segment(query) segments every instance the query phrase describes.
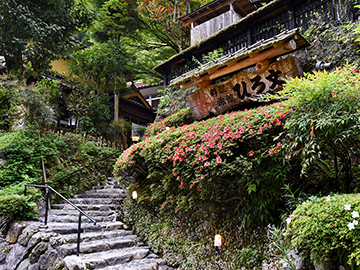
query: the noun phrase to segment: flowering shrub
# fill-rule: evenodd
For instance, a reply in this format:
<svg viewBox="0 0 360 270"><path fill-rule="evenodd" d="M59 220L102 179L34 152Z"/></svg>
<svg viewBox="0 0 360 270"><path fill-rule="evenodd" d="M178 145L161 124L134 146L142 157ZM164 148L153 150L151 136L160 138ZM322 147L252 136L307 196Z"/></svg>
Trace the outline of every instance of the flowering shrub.
<svg viewBox="0 0 360 270"><path fill-rule="evenodd" d="M143 220L151 223L168 225L170 219L177 234L155 233L163 230L147 225L142 225L138 230L157 237L150 237L150 241L158 246L166 246L159 251L179 253L188 258L192 256L192 266L197 268L205 255L195 250L212 250L212 238L215 233L221 231L225 239L233 239L226 244L231 254L227 262L243 260L256 265L262 257L262 248L258 249L257 260L245 257L252 252L241 253L241 248L248 245L263 238L264 232L259 226L266 225L279 219L279 209L283 202L281 187L291 169L280 139L273 140L283 129L283 123L292 111L286 102L261 107L252 110L234 112L204 121L196 122L176 128L172 127L129 148L116 161L114 172L121 180L129 186L129 192L137 191L138 197L136 204L128 208L129 219L138 224ZM187 243L187 251L182 251L180 247L174 246L170 249L166 243L171 238L177 241L189 234L197 235L195 243L191 236ZM201 269L231 269L231 267L221 267L214 262L213 268L208 266ZM250 231L242 230L245 226ZM190 255L192 249L195 255Z"/></svg>
<svg viewBox="0 0 360 270"><path fill-rule="evenodd" d="M276 202L281 198L279 187L286 177L287 165L283 161L284 154L282 150L281 142L273 142L273 135L280 132L285 117L293 110L280 103L243 112L237 112L184 126L167 130L127 149L117 161L115 167L115 175L120 176L135 175L135 180L132 189L137 190L140 195L139 202L158 206L167 211L191 210L198 207L206 201L210 201L216 204L222 204L236 206L234 210L242 215L242 226L249 221L263 222L271 220L273 214L276 210Z"/></svg>
<svg viewBox="0 0 360 270"><path fill-rule="evenodd" d="M194 122L194 119L190 109L188 108L186 109L180 110L180 111L171 115L160 121L154 123L148 126L146 131L145 134L147 136L151 136L156 135L161 133L164 129L172 127L179 127Z"/></svg>
<svg viewBox="0 0 360 270"><path fill-rule="evenodd" d="M318 198L312 201L305 202L297 207L295 211L287 218L287 228L285 236L291 240L291 244L293 248L297 247L302 252L310 257L311 261L316 262L325 262L330 266L349 265L358 268L360 264L360 227L359 223L360 203L360 194L345 194L341 195L331 195L324 197Z"/></svg>

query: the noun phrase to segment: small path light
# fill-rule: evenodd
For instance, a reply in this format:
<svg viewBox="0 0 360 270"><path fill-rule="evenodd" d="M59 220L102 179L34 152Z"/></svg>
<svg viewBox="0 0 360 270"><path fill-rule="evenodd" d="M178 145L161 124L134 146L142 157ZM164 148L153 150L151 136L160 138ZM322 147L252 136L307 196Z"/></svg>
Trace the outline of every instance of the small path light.
<svg viewBox="0 0 360 270"><path fill-rule="evenodd" d="M216 250L220 249L220 248L222 245L222 238L220 234L216 234L215 236L214 243L214 247Z"/></svg>
<svg viewBox="0 0 360 270"><path fill-rule="evenodd" d="M132 193L132 197L135 201L138 197L137 191L133 191Z"/></svg>

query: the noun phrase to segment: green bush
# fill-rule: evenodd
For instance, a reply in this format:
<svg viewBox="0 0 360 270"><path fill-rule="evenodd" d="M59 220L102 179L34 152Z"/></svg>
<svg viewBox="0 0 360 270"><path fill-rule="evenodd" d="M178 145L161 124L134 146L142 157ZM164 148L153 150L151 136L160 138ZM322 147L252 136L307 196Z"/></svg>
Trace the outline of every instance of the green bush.
<svg viewBox="0 0 360 270"><path fill-rule="evenodd" d="M295 211L288 217L285 236L291 240L291 245L310 257L311 261L316 263L323 262L327 264L328 270L332 267L338 269L339 265L346 265L358 268L360 264L360 232L359 228L360 198L360 194L344 194L336 195L337 194L319 198L315 198L311 201L305 202L297 207Z"/></svg>
<svg viewBox="0 0 360 270"><path fill-rule="evenodd" d="M286 84L284 92L291 98L295 113L287 119L285 127L286 137L283 143L288 147L290 152L295 154L299 153L301 157L301 173L304 185L308 185L308 189L313 188L326 192L335 191L346 193L357 191L360 174L360 131L359 127L360 81L360 73L357 68L348 66L330 73L324 72L314 72L314 74L307 74L302 78L292 79Z"/></svg>
<svg viewBox="0 0 360 270"><path fill-rule="evenodd" d="M173 129L184 125L193 123L195 121L191 112L190 108L186 108L181 110L162 120L154 123L148 126L145 132L146 137L147 136L153 136L159 134L164 130L167 128L173 128Z"/></svg>
<svg viewBox="0 0 360 270"><path fill-rule="evenodd" d="M116 150L104 147L97 147L94 142L84 140L79 135L68 133L62 136L50 132L44 133L39 137L36 133L29 129L21 129L14 132L9 132L0 134L0 157L2 161L0 168L0 196L13 194L24 195L24 183L40 182L44 182L42 163L43 160L47 183L58 179L76 170L86 166L106 156L113 154ZM81 182L80 189L84 190L88 189L97 182L102 181L99 177L102 174L109 176L111 172L110 164L114 162L115 158L110 158L80 172ZM54 183L53 187L66 197L70 197L79 192L78 177L78 173ZM28 202L38 202L39 196L35 196L28 193ZM30 187L29 192L33 190Z"/></svg>
<svg viewBox="0 0 360 270"><path fill-rule="evenodd" d="M28 203L28 199L25 196L21 195L2 195L0 198L0 216L7 216L11 219L20 219L22 215L24 209L27 214L29 214L29 210L37 204L33 203Z"/></svg>

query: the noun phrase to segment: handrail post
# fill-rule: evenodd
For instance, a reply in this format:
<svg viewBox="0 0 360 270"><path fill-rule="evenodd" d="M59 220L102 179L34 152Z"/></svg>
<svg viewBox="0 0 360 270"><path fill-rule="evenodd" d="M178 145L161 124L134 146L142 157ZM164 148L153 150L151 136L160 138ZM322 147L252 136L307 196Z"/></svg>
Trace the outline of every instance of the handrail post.
<svg viewBox="0 0 360 270"><path fill-rule="evenodd" d="M76 255L79 256L80 244L81 228L81 218L82 214L83 213L79 212L78 230L77 245L77 250Z"/></svg>
<svg viewBox="0 0 360 270"><path fill-rule="evenodd" d="M50 190L49 188L46 188L46 195L45 210L45 220L44 224L47 225L48 212L49 206Z"/></svg>
<svg viewBox="0 0 360 270"><path fill-rule="evenodd" d="M23 207L22 215L22 219L24 222L25 218L25 207ZM27 185L25 185L24 190L24 195L26 198L27 194Z"/></svg>

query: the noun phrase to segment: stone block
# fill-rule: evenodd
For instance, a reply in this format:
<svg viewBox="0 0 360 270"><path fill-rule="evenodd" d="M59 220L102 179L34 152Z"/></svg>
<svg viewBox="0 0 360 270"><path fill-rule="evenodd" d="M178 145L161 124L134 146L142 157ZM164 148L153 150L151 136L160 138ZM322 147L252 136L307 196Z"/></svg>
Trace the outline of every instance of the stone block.
<svg viewBox="0 0 360 270"><path fill-rule="evenodd" d="M28 259L26 259L22 261L18 267L17 270L28 270L29 266L31 265Z"/></svg>
<svg viewBox="0 0 360 270"><path fill-rule="evenodd" d="M6 241L11 244L15 244L17 241L19 236L25 228L27 226L22 222L13 222L15 223L11 224L10 228L7 234Z"/></svg>
<svg viewBox="0 0 360 270"><path fill-rule="evenodd" d="M84 270L83 262L82 259L74 255L72 256L65 257L63 261L64 267L70 270ZM86 267L89 269L93 269L95 268Z"/></svg>
<svg viewBox="0 0 360 270"><path fill-rule="evenodd" d="M23 233L19 236L18 241L19 244L26 246L33 235L39 231L39 227L33 224L28 226L21 232Z"/></svg>
<svg viewBox="0 0 360 270"><path fill-rule="evenodd" d="M20 263L27 255L27 248L19 244L15 244L8 254L6 258L7 268L7 270L15 270L16 268Z"/></svg>
<svg viewBox="0 0 360 270"><path fill-rule="evenodd" d="M55 262L58 256L57 257L57 252L54 250L48 250L42 255L41 255L38 261L39 269L42 270L50 270L55 269Z"/></svg>
<svg viewBox="0 0 360 270"><path fill-rule="evenodd" d="M47 244L44 242L40 242L34 247L29 256L29 260L31 264L37 263L40 257L40 256L46 252L48 248Z"/></svg>
<svg viewBox="0 0 360 270"><path fill-rule="evenodd" d="M27 247L30 250L36 245L41 242L42 238L42 234L43 233L39 232L37 233L36 233L32 236L28 242Z"/></svg>
<svg viewBox="0 0 360 270"><path fill-rule="evenodd" d="M10 225L10 218L6 216L1 216L0 219L0 238L5 237L7 233L8 229Z"/></svg>

